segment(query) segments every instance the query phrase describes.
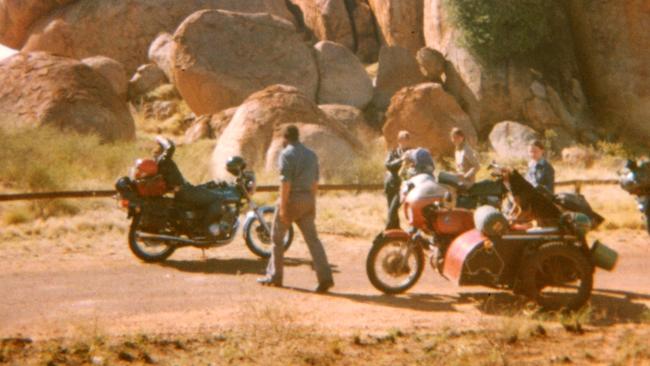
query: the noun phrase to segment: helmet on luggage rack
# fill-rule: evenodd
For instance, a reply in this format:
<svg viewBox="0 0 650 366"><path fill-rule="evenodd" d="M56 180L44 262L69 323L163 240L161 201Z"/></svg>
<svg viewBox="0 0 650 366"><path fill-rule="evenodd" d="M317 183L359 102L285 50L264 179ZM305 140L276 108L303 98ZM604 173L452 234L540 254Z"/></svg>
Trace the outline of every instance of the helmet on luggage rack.
<svg viewBox="0 0 650 366"><path fill-rule="evenodd" d="M231 174L235 176L239 176L243 171L246 167L246 164L243 158L239 156L233 156L229 158L228 159L226 163L226 170Z"/></svg>

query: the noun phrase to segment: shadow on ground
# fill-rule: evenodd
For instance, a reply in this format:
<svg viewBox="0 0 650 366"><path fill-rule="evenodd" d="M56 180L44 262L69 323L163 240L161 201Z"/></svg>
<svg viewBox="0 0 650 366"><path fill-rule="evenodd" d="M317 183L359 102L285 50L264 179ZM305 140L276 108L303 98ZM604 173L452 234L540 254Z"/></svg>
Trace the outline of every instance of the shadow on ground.
<svg viewBox="0 0 650 366"><path fill-rule="evenodd" d="M175 269L183 272L209 274L226 274L230 275L243 274L250 274L263 275L266 269L267 261L268 260L240 258L224 259L211 258L204 260L168 260L159 264L160 266ZM312 266L312 261L296 258L285 258L284 265L289 267L306 266ZM336 265L331 264L332 271L337 274Z"/></svg>
<svg viewBox="0 0 650 366"><path fill-rule="evenodd" d="M650 309L646 303L650 300L650 294L637 293L626 291L594 289L587 311L589 312L588 323L595 326L610 326L620 324L650 322ZM477 293L461 293L459 299L459 303L476 303L477 308L483 313L492 315L511 316L519 314L528 307L526 299L504 292L479 292ZM539 314L544 315L544 311Z"/></svg>
<svg viewBox="0 0 650 366"><path fill-rule="evenodd" d="M525 298L505 292L468 292L460 293L456 296L433 294L410 294L393 296L381 294L373 295L330 292L321 296L344 299L357 302L382 306L426 312L458 312L457 306L466 305L475 307L484 314L502 316L514 316L522 314L530 310L542 318L559 320L560 316L554 317L552 313L536 310ZM596 326L609 326L630 323L643 323L650 322L650 308L643 301L650 300L650 295L638 293L621 291L594 290L588 309L589 313L588 324ZM311 293L311 291L299 288L285 288L293 291Z"/></svg>

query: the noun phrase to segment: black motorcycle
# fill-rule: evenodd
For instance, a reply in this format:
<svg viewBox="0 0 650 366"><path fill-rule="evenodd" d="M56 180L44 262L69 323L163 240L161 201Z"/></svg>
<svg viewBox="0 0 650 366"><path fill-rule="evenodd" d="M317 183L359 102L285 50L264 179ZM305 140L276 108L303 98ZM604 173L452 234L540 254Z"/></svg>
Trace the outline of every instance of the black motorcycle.
<svg viewBox="0 0 650 366"><path fill-rule="evenodd" d="M619 183L622 189L637 197L638 206L640 211L644 214L646 223L646 228L650 234L650 161L645 161L638 164L634 161L628 160L625 165L624 169L620 172Z"/></svg>
<svg viewBox="0 0 650 366"><path fill-rule="evenodd" d="M507 194L507 190L501 177L494 176L494 179L488 179L477 182L469 187L464 186L456 175L445 172L441 172L438 176L438 182L451 187L455 189L456 193L456 207L472 210L484 205L489 205L498 209L502 209L502 204Z"/></svg>
<svg viewBox="0 0 650 366"><path fill-rule="evenodd" d="M204 219L207 210L189 206L179 201L167 192L155 190L162 178L156 175L145 178L123 177L117 181L116 186L121 206L127 210L128 216L132 221L128 235L129 246L134 255L145 262L160 262L166 260L178 248L190 246L203 249L225 246L234 240L240 225L240 213L246 204L249 208L243 226L243 235L247 246L251 252L264 259L271 256L271 223L276 208L269 206L257 206L251 197L255 193L256 181L254 172L244 171L243 167L237 171L230 172L236 176L235 183L213 182L206 183L200 186L220 194L223 207L221 219L217 224L220 232L215 236L205 234ZM285 250L291 245L293 238L293 231L291 227L284 240Z"/></svg>

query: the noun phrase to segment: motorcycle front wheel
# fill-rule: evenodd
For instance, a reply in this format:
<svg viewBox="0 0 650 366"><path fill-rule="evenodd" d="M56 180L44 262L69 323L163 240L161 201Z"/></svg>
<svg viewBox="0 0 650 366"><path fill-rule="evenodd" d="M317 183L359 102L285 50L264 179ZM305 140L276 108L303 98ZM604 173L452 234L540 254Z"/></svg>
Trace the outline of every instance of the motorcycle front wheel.
<svg viewBox="0 0 650 366"><path fill-rule="evenodd" d="M405 292L414 286L422 275L424 266L424 254L421 247L414 245L407 240L396 238L384 238L374 243L367 257L366 268L367 275L372 285L377 289L387 294L399 294Z"/></svg>
<svg viewBox="0 0 650 366"><path fill-rule="evenodd" d="M133 217L128 236L129 247L133 254L141 260L148 263L162 262L171 256L174 252L175 248L164 243L145 240L139 237L138 232L141 217L137 214Z"/></svg>
<svg viewBox="0 0 650 366"><path fill-rule="evenodd" d="M269 206L265 206L258 209L268 229L268 231L255 215L248 217L243 228L243 232L246 245L251 252L261 258L270 258L273 244L270 231L273 224L273 220L275 212L275 207ZM294 236L293 226L289 228L284 239L284 250L287 251L292 243Z"/></svg>

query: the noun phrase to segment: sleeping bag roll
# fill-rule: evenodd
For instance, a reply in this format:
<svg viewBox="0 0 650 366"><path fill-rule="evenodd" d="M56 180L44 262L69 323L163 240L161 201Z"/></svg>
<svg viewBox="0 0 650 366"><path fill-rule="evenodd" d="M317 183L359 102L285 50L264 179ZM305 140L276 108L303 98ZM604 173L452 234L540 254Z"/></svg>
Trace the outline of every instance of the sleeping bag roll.
<svg viewBox="0 0 650 366"><path fill-rule="evenodd" d="M489 237L497 237L502 235L508 230L508 222L504 215L497 209L495 207L486 205L478 208L474 213L474 219L475 227L485 235Z"/></svg>

